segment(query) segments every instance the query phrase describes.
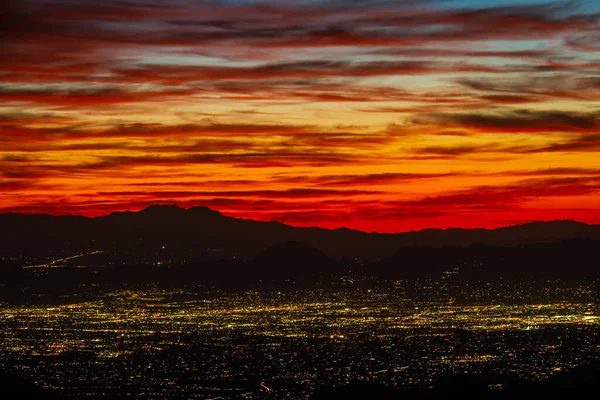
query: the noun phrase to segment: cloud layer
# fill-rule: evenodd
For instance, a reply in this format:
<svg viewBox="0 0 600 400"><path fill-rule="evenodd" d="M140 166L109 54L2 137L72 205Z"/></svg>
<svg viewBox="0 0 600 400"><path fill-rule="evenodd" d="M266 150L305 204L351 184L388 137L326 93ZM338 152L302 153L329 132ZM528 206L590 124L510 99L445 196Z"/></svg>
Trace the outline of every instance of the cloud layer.
<svg viewBox="0 0 600 400"><path fill-rule="evenodd" d="M208 205L231 215L298 224L389 231L455 226L496 226L541 219L569 218L600 223L600 46L600 7L592 1L547 2L521 1L470 2L424 1L191 1L126 0L102 2L91 0L7 0L0 5L0 211L100 214L125 209L137 210L151 204Z"/></svg>

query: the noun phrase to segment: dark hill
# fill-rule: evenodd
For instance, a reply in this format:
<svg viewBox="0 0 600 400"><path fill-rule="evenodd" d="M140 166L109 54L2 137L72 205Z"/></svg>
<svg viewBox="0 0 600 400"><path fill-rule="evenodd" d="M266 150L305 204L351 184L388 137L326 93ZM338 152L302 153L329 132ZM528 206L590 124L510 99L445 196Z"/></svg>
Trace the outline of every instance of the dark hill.
<svg viewBox="0 0 600 400"><path fill-rule="evenodd" d="M254 275L275 278L287 277L288 278L307 278L319 275L328 274L333 274L342 272L340 263L329 258L321 251L311 246L299 242L291 241L275 245L262 252L249 262L249 267Z"/></svg>
<svg viewBox="0 0 600 400"><path fill-rule="evenodd" d="M466 247L450 246L437 247L425 246L402 247L391 257L376 263L362 267L364 273L377 276L397 279L421 277L426 276L440 278L444 272L457 273L461 280L507 278L519 278L544 279L559 278L565 279L586 277L593 278L600 277L600 241L579 238L553 243L541 243L518 246L506 247L477 244Z"/></svg>

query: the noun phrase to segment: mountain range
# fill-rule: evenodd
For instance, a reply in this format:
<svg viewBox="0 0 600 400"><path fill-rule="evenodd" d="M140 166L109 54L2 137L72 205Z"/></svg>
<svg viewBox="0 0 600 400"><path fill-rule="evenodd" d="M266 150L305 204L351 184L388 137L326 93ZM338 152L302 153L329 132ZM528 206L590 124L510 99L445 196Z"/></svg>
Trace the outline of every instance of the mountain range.
<svg viewBox="0 0 600 400"><path fill-rule="evenodd" d="M344 228L330 230L316 227L295 227L278 222L266 222L230 217L205 207L193 207L186 210L175 205L167 206L151 206L138 212L116 212L105 216L91 217L68 215L63 216L11 213L0 214L0 251L7 252L20 251L32 254L53 252L57 254L82 251L86 249L110 251L137 256L152 254L171 255L193 261L208 261L218 259L252 259L266 249L278 244L292 241L309 245L335 259L356 259L367 262L388 258L404 247L417 246L469 246L475 244L499 246L514 246L556 242L575 238L600 239L600 226L565 220L531 223L494 229L431 229L391 234L370 233Z"/></svg>

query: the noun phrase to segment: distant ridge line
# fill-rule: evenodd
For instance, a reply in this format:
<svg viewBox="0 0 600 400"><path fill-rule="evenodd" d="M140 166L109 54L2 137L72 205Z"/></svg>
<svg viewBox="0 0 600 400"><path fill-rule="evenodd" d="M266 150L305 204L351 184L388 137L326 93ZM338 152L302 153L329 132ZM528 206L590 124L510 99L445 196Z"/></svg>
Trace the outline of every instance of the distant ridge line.
<svg viewBox="0 0 600 400"><path fill-rule="evenodd" d="M344 228L333 229L314 227L297 227L274 221L266 222L227 216L218 211L201 206L184 209L178 206L154 205L135 212L121 211L95 217L64 215L10 213L0 214L0 251L18 249L30 251L40 251L44 248L64 251L65 247L75 251L86 249L102 250L132 254L152 253L164 246L170 249L177 249L178 254L193 254L194 260L210 259L214 254L204 253L204 249L224 249L221 254L228 254L236 259L250 259L264 250L277 244L292 241L306 244L315 248L334 259L348 258L363 261L374 261L389 257L403 247L418 246L429 246L433 247L456 246L463 247L479 244L495 246L515 246L542 243L553 243L576 238L600 240L600 225L593 225L567 220L529 223L491 229L475 228L428 229L417 231L390 233L367 232Z"/></svg>
<svg viewBox="0 0 600 400"><path fill-rule="evenodd" d="M14 211L0 212L0 217L7 215L38 216L53 217L73 217L93 220L118 215L147 213L154 210L177 210L177 212L203 211L217 214L227 218L233 218L238 220L249 221L260 223L275 223L298 229L320 229L330 231L349 231L381 235L391 235L415 233L428 232L445 232L457 230L466 231L485 231L489 232L501 229L507 229L540 224L557 224L562 223L575 224L590 227L600 227L600 223L597 224L574 220L567 219L541 220L505 225L492 228L480 227L471 228L459 227L435 228L427 228L415 230L392 232L387 232L367 231L359 229L346 227L328 228L315 225L311 226L298 226L275 220L258 220L250 218L246 218L223 214L221 211L204 206L192 206L188 208L184 208L176 204L157 204L155 205L150 205L137 211L126 210L118 211L113 211L106 214L94 216L88 216L80 214L62 214L40 213L30 213L18 211Z"/></svg>

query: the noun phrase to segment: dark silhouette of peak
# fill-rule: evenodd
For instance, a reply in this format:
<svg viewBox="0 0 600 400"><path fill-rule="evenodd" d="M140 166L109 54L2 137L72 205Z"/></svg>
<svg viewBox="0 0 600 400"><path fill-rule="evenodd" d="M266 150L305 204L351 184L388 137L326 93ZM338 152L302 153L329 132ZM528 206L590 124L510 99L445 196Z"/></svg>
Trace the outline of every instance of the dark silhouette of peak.
<svg viewBox="0 0 600 400"><path fill-rule="evenodd" d="M261 276L280 277L306 277L318 274L337 272L337 263L328 258L323 252L311 246L295 241L288 241L290 242L281 243L267 249L256 256L250 263L253 273Z"/></svg>
<svg viewBox="0 0 600 400"><path fill-rule="evenodd" d="M95 220L100 221L109 220L115 223L129 223L133 222L139 225L155 225L176 223L182 230L186 230L186 226L204 222L207 220L224 220L228 218L224 216L219 212L206 207L193 207L187 210L175 205L153 205L136 212L125 211L112 213L107 216L96 217Z"/></svg>
<svg viewBox="0 0 600 400"><path fill-rule="evenodd" d="M194 206L196 207L192 207L187 210L188 214L192 214L196 216L201 216L220 217L225 217L219 211L210 209L210 208L202 206Z"/></svg>
<svg viewBox="0 0 600 400"><path fill-rule="evenodd" d="M186 210L182 208L177 205L173 204L174 205L152 205L141 210L141 211L137 212L142 215L156 215L160 216L167 215L180 215L186 211Z"/></svg>
<svg viewBox="0 0 600 400"><path fill-rule="evenodd" d="M478 242L492 245L509 246L537 243L549 243L577 237L588 237L600 239L600 225L590 225L579 222L567 220L558 220L545 222L533 222L520 225L515 225L493 229L485 229L481 228L473 229L454 228L442 229L428 229L399 234L403 246L420 245L429 245L437 247L446 245L465 246Z"/></svg>
<svg viewBox="0 0 600 400"><path fill-rule="evenodd" d="M552 221L540 221L532 222L520 225L515 225L504 228L505 232L510 233L518 232L522 235L530 235L531 237L540 236L560 236L566 232L575 232L584 233L593 230L594 225L588 225L580 222L569 220L556 220Z"/></svg>
<svg viewBox="0 0 600 400"><path fill-rule="evenodd" d="M136 212L127 211L121 212L114 212L106 216L100 216L92 219L97 221L108 220L121 221L119 220L128 221L140 221L154 222L171 219L180 219L186 214L186 210L176 205L153 205Z"/></svg>

